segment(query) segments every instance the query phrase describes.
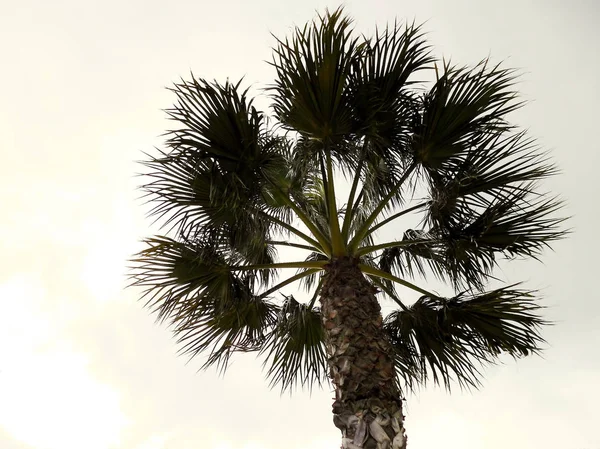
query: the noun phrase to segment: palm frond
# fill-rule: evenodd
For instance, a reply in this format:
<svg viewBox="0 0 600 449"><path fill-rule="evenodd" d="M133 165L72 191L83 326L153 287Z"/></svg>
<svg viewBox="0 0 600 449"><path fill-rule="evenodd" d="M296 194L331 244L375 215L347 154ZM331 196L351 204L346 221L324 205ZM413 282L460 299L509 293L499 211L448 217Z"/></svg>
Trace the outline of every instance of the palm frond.
<svg viewBox="0 0 600 449"><path fill-rule="evenodd" d="M356 234L366 222L377 203L369 196L365 197L364 190L361 194L360 204L354 207L347 235L352 236ZM373 244L373 235L366 235L361 241L361 246L369 245ZM341 213L346 213L345 208Z"/></svg>
<svg viewBox="0 0 600 449"><path fill-rule="evenodd" d="M302 188L291 192L291 195L294 200L316 226L322 234L328 236L330 232L328 217L328 208L324 185L321 177L314 174L307 176L303 183Z"/></svg>
<svg viewBox="0 0 600 449"><path fill-rule="evenodd" d="M212 298L220 300L225 308L233 301L236 294L236 288L243 280L236 277L228 268L229 263L223 254L211 245L194 245L159 236L145 240L147 248L139 252L132 260L133 264L131 277L133 286L144 288L145 305L158 315L158 319L162 321L169 318L178 316L191 307L196 307Z"/></svg>
<svg viewBox="0 0 600 449"><path fill-rule="evenodd" d="M462 294L450 299L423 297L406 311L395 311L386 318L384 327L396 351L396 362L399 374L410 387L430 380L437 384L442 384L449 389L454 381L462 387L475 387L479 385L482 365L496 362L501 354L507 354L516 358L539 352L544 341L539 333L539 328L546 323L536 314L541 307L534 300L533 292L517 289L514 285L477 295Z"/></svg>
<svg viewBox="0 0 600 449"><path fill-rule="evenodd" d="M306 291L311 291L316 284L318 279L319 281L322 277L322 273L314 273L302 279L301 284ZM327 260L324 255L316 252L312 252L307 256L306 261L312 261ZM298 274L307 270L305 269L303 270L299 270Z"/></svg>
<svg viewBox="0 0 600 449"><path fill-rule="evenodd" d="M381 270L401 276L408 276L412 278L419 276L426 278L429 273L433 273L438 279L443 280L447 278L447 270L444 259L439 251L439 243L436 242L435 236L428 232L421 230L408 229L405 232L402 240L398 242L398 246L391 246L382 250L378 259L378 266Z"/></svg>
<svg viewBox="0 0 600 449"><path fill-rule="evenodd" d="M374 209L379 202L398 184L406 168L402 162L398 160L396 155L390 151L389 152L383 151L379 155L376 151L371 151L373 145L369 141L365 147L366 151L360 156L364 159L363 163L365 167L363 171L361 192L362 198L362 208L366 207ZM390 209L400 205L403 201L402 191L400 191L390 199L389 206L385 209Z"/></svg>
<svg viewBox="0 0 600 449"><path fill-rule="evenodd" d="M214 299L204 302L201 307L190 308L173 320L174 331L178 338L177 342L182 345L179 352L194 357L207 351L209 354L203 368L216 365L221 371L225 371L232 355L237 352L256 352L262 350L265 344L267 336L274 324L278 310L277 306L266 300L253 296L249 288L240 288L233 302L225 308L220 307L219 301ZM244 286L243 282L239 285Z"/></svg>
<svg viewBox="0 0 600 449"><path fill-rule="evenodd" d="M430 231L407 229L402 240L380 245L385 247L378 256L379 269L399 276L414 278L418 276L425 278L432 274L441 281L450 281L455 289L464 288L482 289L485 283L491 276L492 271L496 264L496 256L494 250L479 247L476 238L471 239L461 238L456 234L452 236L439 234L436 229Z"/></svg>
<svg viewBox="0 0 600 449"><path fill-rule="evenodd" d="M269 174L276 174L285 168L283 155L287 150L287 142L285 138L275 135L266 128L264 116L254 108L247 90L240 92L241 81L235 84L227 82L223 85L216 82L210 83L202 79L192 78L190 82L183 81L170 90L176 94L178 101L173 108L166 110L170 117L183 127L168 132L167 145L176 153L194 153L197 159L208 161L226 178L231 188L242 190L249 198L257 194ZM231 190L230 195L238 192Z"/></svg>
<svg viewBox="0 0 600 449"><path fill-rule="evenodd" d="M316 21L302 29L297 28L292 39L277 40L278 45L274 50L274 58L272 64L276 68L277 78L275 83L270 89L275 114L283 126L304 136L324 143L337 141L352 130L352 112L343 95L345 86L358 50L355 39L351 38L350 19L343 17L341 8L333 12L328 11Z"/></svg>
<svg viewBox="0 0 600 449"><path fill-rule="evenodd" d="M247 90L239 93L241 82L234 84L228 82L223 85L216 82L212 83L192 76L191 82L183 80L170 89L177 97L177 102L174 107L166 111L172 119L183 127L167 132L169 147L180 151L186 149L199 152L201 157L215 161L223 173L237 173L242 178L261 163L265 152L261 144L264 140L264 117L252 105L252 101L247 98ZM241 162L248 163L248 167L239 167Z"/></svg>
<svg viewBox="0 0 600 449"><path fill-rule="evenodd" d="M166 112L182 126L170 132L167 144L172 150L168 153L163 152L143 164L149 169L147 176L152 180L142 187L153 206L149 213L187 239L206 238L218 238L222 244L226 241L242 254L273 254L273 249L262 250L275 225L264 213L284 221L289 218L289 210L269 203L265 188L274 184L287 169L285 155L289 150L289 144L285 138L273 136L265 127L262 115L258 113L244 92L238 92L239 85L211 83L199 79L177 84L173 90L179 99L175 107ZM251 263L256 261L249 257Z"/></svg>
<svg viewBox="0 0 600 449"><path fill-rule="evenodd" d="M404 26L395 23L393 27L387 26L381 33L378 29L374 39L366 39L363 45L364 49L354 66L347 90L348 101L353 107L355 119L355 134L366 141L359 155L364 164L363 190L365 199L373 203L382 198L397 184L409 161L408 150L412 131L410 125L419 107L419 102L415 93L409 89L417 81L410 78L428 66L435 59L430 56L429 48L425 43L420 27L413 24ZM398 195L392 200L392 205L398 205L402 196Z"/></svg>
<svg viewBox="0 0 600 449"><path fill-rule="evenodd" d="M405 157L411 132L409 125L418 107L417 97L407 87L412 87L417 80L411 79L416 73L428 67L434 60L430 53L430 47L426 44L420 27L414 24L403 26L395 22L393 27L388 26L381 32L377 29L374 39L366 39L362 55L354 65L348 88L348 94L351 98L350 102L355 109L356 123L356 135L365 137L372 146L371 151L381 156L391 154L401 160Z"/></svg>
<svg viewBox="0 0 600 449"><path fill-rule="evenodd" d="M463 155L490 132L494 133L511 128L506 119L506 115L518 108L522 104L516 101L516 94L512 87L516 79L515 70L501 68L500 64L488 69L488 59L471 69L467 68L457 68L445 63L443 73L438 78L432 89L424 96L420 117L413 125L412 147L414 156L423 166L430 170L444 169L455 158Z"/></svg>
<svg viewBox="0 0 600 449"><path fill-rule="evenodd" d="M209 355L204 368L215 364L222 369L226 368L231 355L236 352L262 351L267 333L271 332L278 309L269 299L256 293L258 281L268 279L272 270L268 266L253 270L236 270L235 265L245 261L232 253L228 254L210 242L179 242L164 236L145 240L149 247L140 252L133 261L132 285L145 289L146 306L156 313L160 321L168 321L182 346L180 351L193 357L208 350Z"/></svg>
<svg viewBox="0 0 600 449"><path fill-rule="evenodd" d="M225 310L235 299L243 285L252 290L260 284L268 285L274 270L268 268L271 263L266 264L266 269L250 270L238 275L231 267L247 262L236 253L227 253L213 241L177 241L167 237L159 236L145 240L147 248L139 252L132 260L132 285L142 287L144 291L143 298L147 298L146 307L157 313L159 321L186 313L181 310L188 310L190 306L196 307L204 301L219 301Z"/></svg>
<svg viewBox="0 0 600 449"><path fill-rule="evenodd" d="M512 192L534 191L534 182L556 174L556 168L548 162L547 157L538 151L533 140L526 137L525 131L515 134L491 133L477 145L473 147L462 157L456 158L443 169L430 172L429 180L431 195L427 219L433 225L444 227L450 226L462 217L468 216L478 209L487 208L497 198Z"/></svg>
<svg viewBox="0 0 600 449"><path fill-rule="evenodd" d="M496 254L501 254L507 257L538 257L542 250L548 247L550 243L563 237L567 232L559 228L564 219L555 217L555 212L561 208L561 202L555 198L540 196L529 199L529 189L503 195L482 212L470 217L465 217L453 227L441 231L440 236L444 244L444 256L450 269L450 273L455 284L460 285L461 279L465 279L467 285L479 285L490 274L496 262Z"/></svg>
<svg viewBox="0 0 600 449"><path fill-rule="evenodd" d="M547 198L543 195L532 196L533 186L525 186L521 189L499 193L485 209L474 207L441 224L434 222L434 226L428 230L408 230L401 241L380 246L388 246L380 253L379 263L380 269L403 276L426 276L430 272L442 280L449 279L456 288L471 288L482 289L486 281L490 279L499 258L527 257L538 258L543 249L548 248L550 243L563 237L567 231L561 230L560 226L564 220L555 216L562 203L555 198Z"/></svg>
<svg viewBox="0 0 600 449"><path fill-rule="evenodd" d="M321 385L326 379L327 369L324 343L325 337L319 309L297 302L293 296L288 296L278 316L277 321L263 346L262 353L266 355L264 366L267 367L267 375L272 386L276 384L281 384L283 390L294 387L299 382L302 387L311 387L315 384Z"/></svg>

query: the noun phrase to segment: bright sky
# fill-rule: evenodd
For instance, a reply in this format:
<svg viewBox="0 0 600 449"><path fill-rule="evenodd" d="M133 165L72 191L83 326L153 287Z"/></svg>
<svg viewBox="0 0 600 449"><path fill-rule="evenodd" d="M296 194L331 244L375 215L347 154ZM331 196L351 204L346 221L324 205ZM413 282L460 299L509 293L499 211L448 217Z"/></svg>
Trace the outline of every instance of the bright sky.
<svg viewBox="0 0 600 449"><path fill-rule="evenodd" d="M191 71L208 79L241 78L259 86L270 82L270 32L284 36L293 24L302 25L326 6L337 7L337 2L277 0L234 1L78 0L0 0L0 128L2 160L0 167L0 255L0 449L263 449L298 448L330 449L339 447L339 435L329 415L332 393L327 390L282 395L268 389L258 362L251 357L238 359L224 378L212 371L196 373L200 363L176 356L175 341L136 301L137 291L123 289L125 259L137 249L137 241L151 231L134 188L135 161L162 141L157 136L169 127L161 108L170 107L173 98L164 88ZM574 235L544 256L544 265L530 262L509 264L504 272L508 281L527 280L530 288L543 288L548 319L557 322L544 333L550 345L543 358L533 358L489 368L483 390L449 395L433 387L408 397L406 424L410 449L531 449L599 449L600 357L599 303L596 299L598 240L598 189L591 171L599 166L598 121L600 54L600 5L587 1L354 0L346 2L346 11L356 19L356 28L367 33L395 18L424 21L437 54L461 64L476 63L488 54L526 72L520 90L531 103L514 117L550 150L563 174L546 185L567 199Z"/></svg>

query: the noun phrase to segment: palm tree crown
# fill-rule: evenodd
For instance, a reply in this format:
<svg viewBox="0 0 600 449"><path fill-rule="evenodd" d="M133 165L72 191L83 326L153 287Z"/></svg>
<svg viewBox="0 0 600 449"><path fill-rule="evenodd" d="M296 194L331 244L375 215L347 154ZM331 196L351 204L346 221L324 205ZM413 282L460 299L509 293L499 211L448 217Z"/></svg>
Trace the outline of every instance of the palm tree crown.
<svg viewBox="0 0 600 449"><path fill-rule="evenodd" d="M354 37L350 21L338 9L295 31L289 39L277 40L272 64L278 76L267 90L272 101L274 127L256 108L241 84L210 82L193 77L172 87L177 103L167 112L177 125L168 134L166 150L144 162L149 180L143 187L153 207L151 213L163 222L167 234L146 239L147 246L133 260L133 284L144 287L147 307L171 325L186 353L207 355L206 364L224 368L234 352L256 352L262 355L270 382L286 388L298 383L309 386L327 379L327 363L337 349L327 346L333 332L320 300L328 268L336 260L352 260L380 298L388 297L399 307L380 323L396 375L410 388L430 380L448 386L455 381L464 386L478 386L481 363L493 362L502 352L517 357L540 351L542 318L533 292L511 285L485 291L501 257L537 257L548 244L564 235L555 214L561 202L539 191L538 182L556 171L532 140L507 121L507 115L522 105L514 90L516 71L484 61L472 67L458 67L445 62L438 66L419 26L396 24L376 32L374 38ZM445 298L418 284L430 276L447 283L454 293ZM279 291L298 280L313 294L306 303ZM399 229L401 216L416 215L421 219L414 229ZM288 248L305 255L299 260L278 260L278 251ZM408 305L402 295L404 288L418 292L419 300ZM383 227L395 231L392 241L375 239ZM432 68L435 80L428 84L417 78ZM346 178L348 195L342 198L340 181Z"/></svg>

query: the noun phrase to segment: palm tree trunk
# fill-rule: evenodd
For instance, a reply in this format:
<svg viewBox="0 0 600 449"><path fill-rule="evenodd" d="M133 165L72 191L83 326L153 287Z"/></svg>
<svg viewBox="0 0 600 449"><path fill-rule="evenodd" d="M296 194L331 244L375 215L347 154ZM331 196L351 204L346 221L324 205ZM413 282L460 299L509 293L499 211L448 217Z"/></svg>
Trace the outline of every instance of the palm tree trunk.
<svg viewBox="0 0 600 449"><path fill-rule="evenodd" d="M333 404L334 424L342 431L342 447L346 449L406 449L406 437L404 433L401 394L397 383L390 344L383 334L381 309L375 296L376 290L357 267L358 259L343 257L334 260L325 267L326 273L320 297L323 321L326 334L326 346L330 376L334 386L336 398Z"/></svg>

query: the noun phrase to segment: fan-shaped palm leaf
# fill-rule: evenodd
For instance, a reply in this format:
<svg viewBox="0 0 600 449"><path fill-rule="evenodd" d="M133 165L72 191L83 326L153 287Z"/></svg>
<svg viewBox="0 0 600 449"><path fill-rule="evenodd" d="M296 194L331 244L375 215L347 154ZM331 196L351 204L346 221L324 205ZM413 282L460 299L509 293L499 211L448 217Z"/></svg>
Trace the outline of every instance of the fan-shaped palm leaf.
<svg viewBox="0 0 600 449"><path fill-rule="evenodd" d="M497 65L488 70L488 62L486 59L473 69L453 67L446 63L443 68L444 72L439 77L433 87L423 98L423 109L419 119L413 126L413 135L412 148L416 159L428 169L433 171L443 169L457 157L461 157L489 133L494 133L511 128L506 119L506 115L521 105L515 101L516 93L512 90L516 77L514 70L504 69Z"/></svg>
<svg viewBox="0 0 600 449"><path fill-rule="evenodd" d="M533 182L555 174L556 170L537 149L532 140L527 138L524 132L514 134L502 133L492 133L480 143L472 148L462 158L457 158L444 169L429 173L431 200L429 204L428 219L432 225L447 227L458 221L463 217L472 215L475 211L487 208L500 196L517 192L535 192Z"/></svg>
<svg viewBox="0 0 600 449"><path fill-rule="evenodd" d="M318 20L302 29L297 28L292 39L278 40L278 46L274 51L273 65L277 72L276 82L271 88L274 112L284 126L305 136L323 142L337 142L352 130L352 112L344 97L344 91L355 56L358 51L356 39L351 38L350 20L342 16L342 10L338 9L332 13L327 13Z"/></svg>
<svg viewBox="0 0 600 449"><path fill-rule="evenodd" d="M294 386L298 381L303 386L311 386L316 383L320 385L327 378L326 357L324 348L325 336L321 320L320 311L309 305L299 303L293 296L287 296L272 331L268 336L262 351L266 355L265 366L272 385L279 384L285 389Z"/></svg>
<svg viewBox="0 0 600 449"><path fill-rule="evenodd" d="M172 323L174 330L179 336L178 341L181 345L180 352L195 356L208 350L209 354L204 366L217 365L220 369L225 370L232 354L236 352L247 352L260 351L265 343L266 336L274 324L278 308L273 304L263 299L253 297L249 288L245 285L251 278L247 275L242 281L236 284L238 291L234 301L224 309L218 306L218 301L204 302L201 307L185 309Z"/></svg>
<svg viewBox="0 0 600 449"><path fill-rule="evenodd" d="M410 124L418 106L417 98L413 98L414 93L407 88L417 81L408 79L430 65L434 60L429 51L420 28L414 24L403 27L396 23L393 27L386 27L382 33L377 29L374 40L366 40L362 55L354 64L347 95L351 97L350 102L353 106L356 119L356 134L364 137L372 146L372 150L381 156L392 155L401 159L406 151L410 136Z"/></svg>
<svg viewBox="0 0 600 449"><path fill-rule="evenodd" d="M443 383L448 389L454 379L462 386L478 386L479 368L482 364L494 362L503 353L519 357L540 351L543 340L537 331L545 323L537 315L538 306L533 300L531 292L517 289L510 286L479 295L469 296L463 294L449 299L434 297L423 297L407 310L394 312L386 319L385 328L396 350L396 361L399 371L409 385L417 385L430 378L436 383Z"/></svg>

